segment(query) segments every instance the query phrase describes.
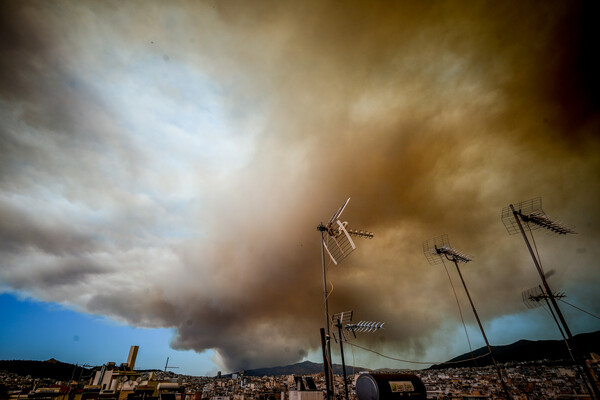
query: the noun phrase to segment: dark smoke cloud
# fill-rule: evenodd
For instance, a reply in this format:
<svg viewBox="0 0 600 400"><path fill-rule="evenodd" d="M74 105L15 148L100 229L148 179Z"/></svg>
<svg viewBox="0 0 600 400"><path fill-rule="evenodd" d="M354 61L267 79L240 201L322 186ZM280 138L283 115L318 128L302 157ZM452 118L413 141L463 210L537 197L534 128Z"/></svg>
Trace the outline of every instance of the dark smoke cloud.
<svg viewBox="0 0 600 400"><path fill-rule="evenodd" d="M500 220L500 210L510 203L542 195L546 211L578 227L579 235L569 238L538 238L554 284L572 291L573 300L598 313L597 272L599 144L597 59L593 50L597 33L588 2L504 3L459 2L291 3L279 2L76 3L3 2L0 42L1 166L2 287L141 326L177 328L173 348L215 351L227 371L295 362L318 348L323 316L318 225L349 196L353 197L343 217L355 227L376 232L373 241L357 241L359 247L343 264L327 269L333 290L329 300L332 313L353 308L358 318L387 321L382 335L360 339L373 348L413 357L446 357L454 347L443 340L461 324L443 266L429 266L421 250L422 241L447 232L453 245L475 257L463 270L483 320L490 321L522 312L520 292L538 283L522 241L508 235ZM585 320L578 329L597 329Z"/></svg>

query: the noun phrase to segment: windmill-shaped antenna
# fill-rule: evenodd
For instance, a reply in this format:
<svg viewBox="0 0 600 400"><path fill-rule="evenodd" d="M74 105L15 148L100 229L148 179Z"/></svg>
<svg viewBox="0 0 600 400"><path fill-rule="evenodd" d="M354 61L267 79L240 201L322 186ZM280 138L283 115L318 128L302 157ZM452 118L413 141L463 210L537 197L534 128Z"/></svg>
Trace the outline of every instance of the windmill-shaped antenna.
<svg viewBox="0 0 600 400"><path fill-rule="evenodd" d="M322 232L327 232L323 242L324 247L334 264L336 265L349 255L356 247L351 236L371 239L374 236L372 232L347 228L348 221L341 222L339 218L351 199L349 197L347 200L330 219L327 225L320 224L317 229Z"/></svg>
<svg viewBox="0 0 600 400"><path fill-rule="evenodd" d="M346 400L350 399L349 398L346 373L343 346L343 342L348 341L344 331L345 330L353 333L354 337L356 337L356 331L365 332L373 332L383 328L383 323L362 321L357 324L350 324L353 315L353 311L345 311L345 312L334 314L332 317L332 322L338 329L338 335L340 346L345 393Z"/></svg>
<svg viewBox="0 0 600 400"><path fill-rule="evenodd" d="M333 395L333 371L328 370L331 359L331 357L328 304L328 295L325 262L325 251L336 265L349 255L356 248L352 236L371 239L373 236L373 232L351 229L347 229L347 222L342 222L338 220L351 199L349 197L344 204L334 213L327 224L319 224L317 230L321 232L321 252L323 279L324 305L325 313L325 331L321 334L324 339L323 349L324 359L324 366L326 382L326 399L330 399Z"/></svg>
<svg viewBox="0 0 600 400"><path fill-rule="evenodd" d="M423 242L423 251L428 261L433 265L443 262L443 257L454 263L466 293L474 314L496 370L505 393L508 399L511 399L507 386L500 368L495 359L490 345L466 285L460 270L458 263L466 263L472 261L470 257L451 247L447 235L445 234Z"/></svg>
<svg viewBox="0 0 600 400"><path fill-rule="evenodd" d="M554 293L551 289L548 283L540 261L531 246L523 225L527 227L533 239L533 230L542 228L559 235L563 235L576 232L572 229L550 218L542 209L542 199L538 197L518 203L516 205L510 204L502 209L501 219L509 234L514 234L521 233L537 270L543 285L543 290L556 314L568 338L568 343L573 352L578 364L582 367L586 380L586 386L591 397L596 399L600 399L600 391L596 385L592 373L583 359L577 345L574 340L572 334L555 298Z"/></svg>

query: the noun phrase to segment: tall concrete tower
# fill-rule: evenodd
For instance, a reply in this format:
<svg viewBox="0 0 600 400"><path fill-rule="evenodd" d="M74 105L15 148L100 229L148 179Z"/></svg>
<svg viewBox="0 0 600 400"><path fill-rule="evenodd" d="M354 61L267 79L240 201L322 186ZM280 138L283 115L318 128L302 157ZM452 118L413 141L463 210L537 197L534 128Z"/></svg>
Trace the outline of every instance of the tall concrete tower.
<svg viewBox="0 0 600 400"><path fill-rule="evenodd" d="M127 364L131 371L132 369L133 371L135 364L136 360L138 351L140 347L136 345L132 345L130 349L129 356L128 354Z"/></svg>

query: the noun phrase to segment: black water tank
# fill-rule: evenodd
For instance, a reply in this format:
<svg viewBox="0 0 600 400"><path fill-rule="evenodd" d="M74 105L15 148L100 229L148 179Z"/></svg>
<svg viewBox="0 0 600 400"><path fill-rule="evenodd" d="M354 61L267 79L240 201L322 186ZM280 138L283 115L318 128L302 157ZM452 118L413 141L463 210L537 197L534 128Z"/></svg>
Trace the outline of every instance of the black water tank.
<svg viewBox="0 0 600 400"><path fill-rule="evenodd" d="M426 387L418 376L410 374L384 373L365 373L360 374L356 382L356 394L359 400L397 400L406 399L417 400L426 399Z"/></svg>

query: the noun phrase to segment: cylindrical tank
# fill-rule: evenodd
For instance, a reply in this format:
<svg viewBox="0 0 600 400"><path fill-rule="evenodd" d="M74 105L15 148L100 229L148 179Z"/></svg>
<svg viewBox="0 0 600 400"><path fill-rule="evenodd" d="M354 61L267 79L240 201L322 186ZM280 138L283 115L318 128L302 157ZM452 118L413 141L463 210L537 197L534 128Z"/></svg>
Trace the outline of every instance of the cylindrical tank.
<svg viewBox="0 0 600 400"><path fill-rule="evenodd" d="M426 400L426 387L418 376L411 374L387 373L365 373L358 376L356 383L356 394L359 400L399 400L403 399L420 400Z"/></svg>
<svg viewBox="0 0 600 400"><path fill-rule="evenodd" d="M179 384L176 382L160 382L159 384L158 382L157 390L161 391L162 390L174 390L172 391L179 389Z"/></svg>

